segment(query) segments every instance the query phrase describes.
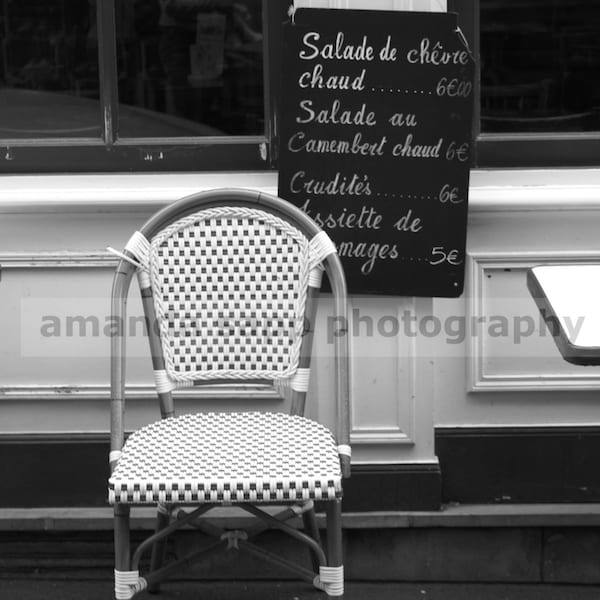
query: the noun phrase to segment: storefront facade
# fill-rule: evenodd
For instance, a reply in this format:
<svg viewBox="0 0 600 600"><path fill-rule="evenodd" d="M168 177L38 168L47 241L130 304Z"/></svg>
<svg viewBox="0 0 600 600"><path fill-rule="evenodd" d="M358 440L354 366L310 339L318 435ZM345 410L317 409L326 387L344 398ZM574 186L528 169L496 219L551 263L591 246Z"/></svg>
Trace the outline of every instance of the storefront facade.
<svg viewBox="0 0 600 600"><path fill-rule="evenodd" d="M528 267L545 262L600 261L600 166L592 151L600 135L589 130L557 135L547 131L530 136L532 146L552 147L539 158L509 165L507 157L520 139L502 132L480 133L480 166L471 170L465 290L459 298L416 298L401 296L356 296L351 299L353 321L350 328L353 368L351 429L354 473L346 496L349 511L437 510L445 503L592 502L600 498L598 477L593 469L593 458L600 443L600 421L597 416L600 373L594 368L569 365L560 356L524 284ZM232 135L233 150L223 142L197 148L188 141L163 145L150 138L113 147L130 172L120 172L109 155L98 169L88 168L99 148L81 141L68 147L46 138L45 147L57 146L48 168L35 168L43 159L40 149L14 140L1 144L5 159L0 194L1 317L0 442L6 478L20 483L0 501L3 507L105 506L109 420L108 301L115 258L105 247L122 248L129 237L154 211L177 198L205 189L236 186L277 194L277 171L274 150L277 123L268 119L263 125L244 123L250 135ZM129 428L155 419L157 412L144 337L134 317L131 326L130 400L127 411ZM330 423L334 410L322 381L330 358L326 298L322 305L323 336L317 340L317 368L311 386L320 393L320 402L308 412ZM295 2L315 8L443 11L460 7L437 1L330 2ZM226 408L240 402L235 389L225 392L205 391L199 399L182 392L178 409L183 413L199 402L203 408ZM169 165L179 160L209 164L208 168L175 173ZM281 401L257 389L252 391L262 407L276 409ZM76 469L83 474L69 491L60 482ZM110 107L111 86L103 87L99 94ZM129 308L133 317L142 314L136 297ZM223 170L229 155L240 168ZM495 140L506 144L495 152L489 148ZM468 15L460 14L469 40ZM110 132L110 113L103 124Z"/></svg>

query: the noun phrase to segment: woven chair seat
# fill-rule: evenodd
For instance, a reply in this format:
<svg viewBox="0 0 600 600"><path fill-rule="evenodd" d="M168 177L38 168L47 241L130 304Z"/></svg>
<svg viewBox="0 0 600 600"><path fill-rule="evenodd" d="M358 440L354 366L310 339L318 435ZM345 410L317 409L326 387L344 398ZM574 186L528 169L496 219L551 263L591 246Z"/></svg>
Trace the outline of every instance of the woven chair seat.
<svg viewBox="0 0 600 600"><path fill-rule="evenodd" d="M342 490L339 456L333 436L326 427L306 418L279 413L242 412L190 414L162 420L142 428L131 435L124 446L116 468L109 480L109 502L141 504L162 502L181 503L280 502L304 500L332 500L341 496Z"/></svg>

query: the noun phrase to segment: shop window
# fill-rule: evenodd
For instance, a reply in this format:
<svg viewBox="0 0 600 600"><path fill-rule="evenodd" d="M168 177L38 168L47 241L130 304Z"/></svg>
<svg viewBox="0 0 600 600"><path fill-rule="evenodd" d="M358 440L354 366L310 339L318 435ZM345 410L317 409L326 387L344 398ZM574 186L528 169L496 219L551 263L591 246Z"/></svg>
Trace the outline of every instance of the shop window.
<svg viewBox="0 0 600 600"><path fill-rule="evenodd" d="M280 24L285 19L289 2L281 0L0 0L1 69L0 74L0 158L1 172L132 170L220 170L263 169L275 166L272 158L273 116Z"/></svg>
<svg viewBox="0 0 600 600"><path fill-rule="evenodd" d="M450 0L448 9L457 11L467 38L471 40L480 67L477 85L479 100L474 124L477 137L476 166L587 166L600 164L600 80L597 75L600 71L600 3L596 0L524 0L517 2L509 0Z"/></svg>
<svg viewBox="0 0 600 600"><path fill-rule="evenodd" d="M276 168L274 110L280 57L281 24L285 19L290 0L0 0L0 172L231 170ZM600 161L600 4L597 0L448 0L448 9L459 13L460 24L480 64L474 125L476 141L474 167L552 166L597 166Z"/></svg>
<svg viewBox="0 0 600 600"><path fill-rule="evenodd" d="M263 77L263 41L261 0L192 2L138 0L128 3L117 4L117 39L119 118L119 134L125 138L243 135L262 135L265 130L265 111ZM154 118L147 120L149 110Z"/></svg>

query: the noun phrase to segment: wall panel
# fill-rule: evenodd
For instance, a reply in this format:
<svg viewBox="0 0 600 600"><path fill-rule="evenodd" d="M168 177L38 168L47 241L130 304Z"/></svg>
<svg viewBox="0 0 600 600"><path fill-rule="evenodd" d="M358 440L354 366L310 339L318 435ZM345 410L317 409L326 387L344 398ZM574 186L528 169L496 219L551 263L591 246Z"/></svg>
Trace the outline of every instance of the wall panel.
<svg viewBox="0 0 600 600"><path fill-rule="evenodd" d="M0 434L31 434L100 433L108 430L110 316L109 297L116 258L104 248L109 244L121 249L128 237L154 210L151 204L139 205L137 212L95 209L81 205L78 212L72 212L72 199L68 199L69 208L54 207L42 214L29 210L29 203L24 201L20 212L10 204L0 224L0 252L2 301L0 355L3 361L0 383ZM350 329L352 353L352 438L355 462L397 462L431 459L433 444L431 379L421 376L422 366L417 359L419 350L414 339L401 335L402 319L423 311L430 312L430 300L371 297L352 298L352 313L357 319ZM128 428L155 420L157 413L146 337L140 319L142 313L137 290L133 283L125 326L128 332ZM332 425L335 421L334 393L328 386L332 354L330 307L325 296L319 314L323 326L322 337L316 341L316 364L310 387L314 397L320 396L320 403L309 405L309 413ZM200 402L203 409L218 410L239 406L240 390L217 391L208 389L201 392L186 390L177 393L180 412L195 410ZM264 409L286 408L282 400L258 387L247 387L242 394L250 392ZM31 417L42 405L47 416L37 421ZM124 194L124 206L131 206L131 198ZM137 187L132 184L131 195L137 195ZM81 197L95 197L93 190Z"/></svg>

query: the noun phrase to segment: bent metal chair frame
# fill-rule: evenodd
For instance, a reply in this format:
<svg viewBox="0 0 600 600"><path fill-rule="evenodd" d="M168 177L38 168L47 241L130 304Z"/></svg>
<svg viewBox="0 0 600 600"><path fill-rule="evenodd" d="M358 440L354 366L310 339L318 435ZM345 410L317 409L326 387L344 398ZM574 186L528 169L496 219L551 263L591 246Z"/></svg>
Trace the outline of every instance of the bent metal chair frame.
<svg viewBox="0 0 600 600"><path fill-rule="evenodd" d="M109 500L115 507L115 597L124 600L147 588L153 591L176 570L216 548L243 550L289 569L331 596L343 596L341 507L342 479L350 474L348 379L347 301L344 274L333 243L304 212L276 197L249 190L223 189L195 194L176 202L156 214L128 241L114 276L112 299L112 323L124 323L130 281L137 272L148 331L153 366L162 419L131 434L125 444L125 335L122 330L113 337L111 347L111 436ZM327 274L334 298L335 382L337 422L333 432L304 416L316 306L323 269ZM271 384L290 400L290 414L274 412L204 413L175 417L172 392L177 388L230 382ZM309 547L313 569L294 563L256 545L250 540L267 528L276 528ZM167 537L183 526L196 527L216 540L210 546L164 565ZM129 520L131 507L157 504L156 532L130 553ZM218 526L215 519L204 518L211 509L221 506L235 506L259 519L245 531ZM313 501L324 501L328 548L322 548ZM149 571L140 576L140 562L147 549L151 553ZM304 530L286 521L301 516Z"/></svg>

